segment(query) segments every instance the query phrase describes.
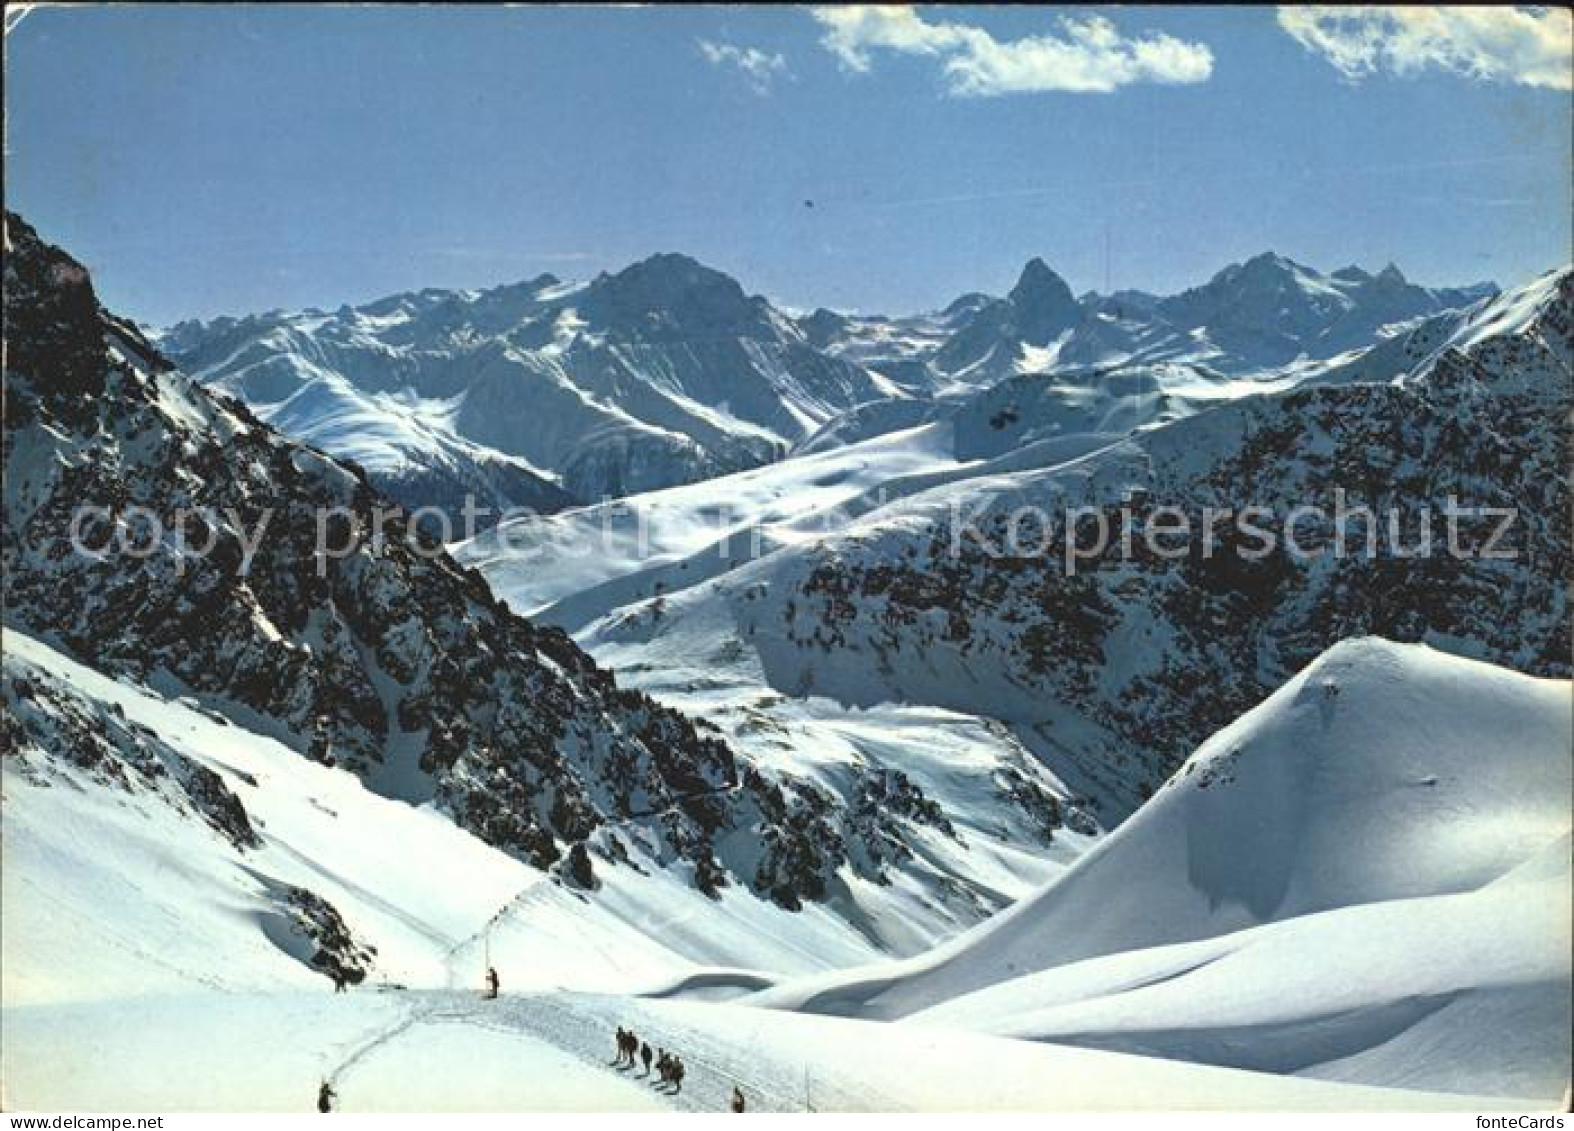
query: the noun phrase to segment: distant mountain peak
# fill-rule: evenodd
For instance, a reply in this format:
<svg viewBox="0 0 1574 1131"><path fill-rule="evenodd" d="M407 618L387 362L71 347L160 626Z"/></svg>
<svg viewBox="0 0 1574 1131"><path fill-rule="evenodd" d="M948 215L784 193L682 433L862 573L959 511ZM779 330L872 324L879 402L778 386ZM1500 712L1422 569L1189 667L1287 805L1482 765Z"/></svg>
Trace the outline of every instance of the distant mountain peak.
<svg viewBox="0 0 1574 1131"><path fill-rule="evenodd" d="M1408 280L1395 264L1389 262L1377 275L1375 281L1381 284L1393 286L1403 286L1408 285Z"/></svg>
<svg viewBox="0 0 1574 1131"><path fill-rule="evenodd" d="M1064 279L1047 266L1041 258L1035 257L1026 264L1016 285L1009 294L1008 300L1015 309L1016 329L1022 340L1031 345L1042 346L1080 319L1080 308L1069 286Z"/></svg>
<svg viewBox="0 0 1574 1131"><path fill-rule="evenodd" d="M1289 258L1271 250L1252 257L1239 266L1239 274L1248 278L1262 278L1305 273L1317 274Z"/></svg>
<svg viewBox="0 0 1574 1131"><path fill-rule="evenodd" d="M1025 264L1017 282L1009 294L1010 299L1015 302L1024 297L1049 289L1064 289L1066 294L1071 294L1069 287L1061 277L1047 265L1041 257L1034 257Z"/></svg>
<svg viewBox="0 0 1574 1131"><path fill-rule="evenodd" d="M736 285L736 281L723 272L708 266L688 255L676 252L658 252L635 262L609 277L616 279L644 278L653 277L696 280L723 281Z"/></svg>
<svg viewBox="0 0 1574 1131"><path fill-rule="evenodd" d="M941 311L941 316L947 318L962 314L969 314L974 313L992 301L996 301L991 296L980 292L968 292L955 299Z"/></svg>
<svg viewBox="0 0 1574 1131"><path fill-rule="evenodd" d="M681 324L691 322L717 327L735 327L757 320L756 306L736 280L685 255L668 252L652 255L612 275L601 275L592 285L592 307L613 322L660 315Z"/></svg>

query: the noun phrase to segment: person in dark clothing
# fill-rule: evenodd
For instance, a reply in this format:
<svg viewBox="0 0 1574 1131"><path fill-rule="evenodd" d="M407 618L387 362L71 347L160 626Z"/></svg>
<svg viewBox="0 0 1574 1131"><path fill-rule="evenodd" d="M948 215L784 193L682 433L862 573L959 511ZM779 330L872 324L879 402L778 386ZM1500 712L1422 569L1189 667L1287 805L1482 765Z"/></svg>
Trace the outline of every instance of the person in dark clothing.
<svg viewBox="0 0 1574 1131"><path fill-rule="evenodd" d="M626 1032L620 1025L616 1031L615 1039L616 1055L613 1064L621 1066L626 1055Z"/></svg>
<svg viewBox="0 0 1574 1131"><path fill-rule="evenodd" d="M684 1065L680 1057L674 1056L669 1065L669 1074L673 1089L673 1094L681 1093L685 1070Z"/></svg>
<svg viewBox="0 0 1574 1131"><path fill-rule="evenodd" d="M670 1059L664 1050L658 1050L658 1054L655 1062L657 1075L661 1085L665 1085L669 1080L669 1073Z"/></svg>
<svg viewBox="0 0 1574 1131"><path fill-rule="evenodd" d="M317 1102L317 1110L321 1113L330 1113L333 1109L333 1102L337 1097L328 1080L323 1080L320 1085Z"/></svg>
<svg viewBox="0 0 1574 1131"><path fill-rule="evenodd" d="M731 1102L730 1106L733 1113L744 1113L746 1106L744 1094L742 1093L741 1088L735 1085L732 1091Z"/></svg>
<svg viewBox="0 0 1574 1131"><path fill-rule="evenodd" d="M498 997L500 988L500 979L494 967L488 967L486 978L488 990L485 996L489 999L495 999Z"/></svg>
<svg viewBox="0 0 1574 1131"><path fill-rule="evenodd" d="M644 1075L648 1076L650 1072L653 1055L652 1049L648 1044L642 1042L640 1054L644 1069Z"/></svg>

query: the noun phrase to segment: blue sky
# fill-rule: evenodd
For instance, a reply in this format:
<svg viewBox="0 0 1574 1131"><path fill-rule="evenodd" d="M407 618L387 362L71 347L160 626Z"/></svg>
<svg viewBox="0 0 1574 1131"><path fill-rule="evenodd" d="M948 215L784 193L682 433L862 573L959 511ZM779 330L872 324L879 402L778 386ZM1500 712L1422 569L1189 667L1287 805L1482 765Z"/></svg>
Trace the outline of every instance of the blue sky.
<svg viewBox="0 0 1574 1131"><path fill-rule="evenodd" d="M807 8L311 8L237 7L38 9L7 34L8 204L91 266L107 303L146 321L353 301L420 286L486 286L542 273L582 278L664 249L686 252L791 305L898 311L935 307L968 290L1005 291L1026 259L1039 254L1079 291L1107 285L1174 291L1267 248L1325 269L1396 262L1418 282L1518 281L1570 259L1570 98L1565 25L1412 26L1401 21L1355 28L1257 9L917 9L882 23L818 18Z"/></svg>

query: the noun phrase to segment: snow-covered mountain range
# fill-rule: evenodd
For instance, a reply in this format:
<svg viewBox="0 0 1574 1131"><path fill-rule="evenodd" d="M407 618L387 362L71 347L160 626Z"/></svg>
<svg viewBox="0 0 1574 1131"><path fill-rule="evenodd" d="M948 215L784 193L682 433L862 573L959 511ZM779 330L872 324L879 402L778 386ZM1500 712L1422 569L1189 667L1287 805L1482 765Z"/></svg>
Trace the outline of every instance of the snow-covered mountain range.
<svg viewBox="0 0 1574 1131"><path fill-rule="evenodd" d="M917 318L785 313L693 260L663 255L578 286L546 277L485 292L418 292L359 307L181 324L153 338L100 306L82 265L7 214L5 318L3 1106L300 1107L329 1079L347 1107L721 1107L738 1084L756 1109L970 1106L1400 1108L1543 1106L1560 1100L1569 1058L1570 524L1566 452L1574 379L1574 275L1565 269L1510 291L1420 289L1392 270L1321 273L1264 255L1176 297L1076 295L1037 259L1005 299L976 294ZM1320 551L1242 556L1239 527L1207 553L1065 549L1065 515L1090 523L1259 508L1276 518L1312 504L1294 534ZM612 1029L629 1024L692 1060L693 1086L669 1097L610 1067ZM465 496L537 510L446 548L411 508ZM1452 508L1515 516L1461 527L1465 553L1417 553L1420 517ZM1370 509L1377 554L1333 554L1335 499ZM489 964L503 971L504 1000L481 1003L471 989ZM89 1066L62 1053L90 1037L116 1046ZM186 522L148 540L147 516Z"/></svg>
<svg viewBox="0 0 1574 1131"><path fill-rule="evenodd" d="M690 685L732 689L739 712L758 699L821 697L844 706L927 705L1003 723L1059 780L1058 799L1116 823L1157 787L1193 748L1342 638L1367 633L1435 643L1536 674L1567 676L1568 483L1563 473L1574 350L1574 277L1564 270L1481 304L1440 337L1423 325L1396 350L1386 341L1333 368L1245 384L1209 380L1180 365L1011 377L933 414L930 421L882 433L877 413L862 414L876 436L826 444L770 468L549 518L518 520L457 549L517 608L557 624L657 696L683 696ZM1118 539L1066 568L1064 516L1101 517L1109 531L1174 507L1193 520L1258 507L1280 525L1304 505L1295 534L1318 553L1299 554L1282 538L1270 554L1240 555L1257 544L1227 524L1213 553L1196 537L1181 554L1119 553ZM1480 554L1498 524L1486 512L1459 527L1468 555L1447 553L1444 512L1449 506L1512 514L1498 557ZM1336 552L1337 506L1373 516L1348 522L1353 549L1373 537L1381 553ZM1011 537L1045 552L1005 552ZM1418 555L1423 523L1437 551Z"/></svg>
<svg viewBox="0 0 1574 1131"><path fill-rule="evenodd" d="M1471 306L1497 292L1491 283L1436 289L1411 284L1392 264L1374 275L1352 265L1327 275L1271 252L1228 266L1204 284L1168 298L1132 290L1074 297L1069 285L1040 258L1030 260L1004 299L976 293L961 297L939 314L897 319L843 318L817 311L811 324L827 352L861 361L919 387L943 394L967 391L1017 373L1074 367L1109 367L1177 361L1229 376L1261 375L1299 362L1323 360L1398 333L1416 321Z"/></svg>
<svg viewBox="0 0 1574 1131"><path fill-rule="evenodd" d="M659 255L583 284L565 284L550 276L484 291L423 291L329 312L276 313L178 324L159 337L161 347L192 377L245 399L265 421L364 466L379 486L412 505L440 501L481 477L500 502L540 510L700 479L768 462L839 411L898 391L877 373L813 349L802 329L762 298L748 296L734 280L680 255Z"/></svg>
<svg viewBox="0 0 1574 1131"><path fill-rule="evenodd" d="M1211 374L1261 374L1299 360L1325 360L1446 311L1464 308L1493 292L1489 285L1437 291L1409 284L1393 266L1374 276L1353 267L1326 276L1271 253L1225 269L1203 286L1166 299L1134 292L1077 297L1041 259L1031 260L1006 298L967 294L938 314L905 318L855 317L824 310L796 319L721 273L680 255L662 254L579 285L548 276L482 291L422 291L331 311L276 312L180 323L158 335L159 345L186 373L244 399L264 421L363 467L379 487L408 505L454 505L468 491L491 510L520 507L542 512L709 478L770 462L855 407L876 402L906 410L1025 371L1149 362L1185 363Z"/></svg>

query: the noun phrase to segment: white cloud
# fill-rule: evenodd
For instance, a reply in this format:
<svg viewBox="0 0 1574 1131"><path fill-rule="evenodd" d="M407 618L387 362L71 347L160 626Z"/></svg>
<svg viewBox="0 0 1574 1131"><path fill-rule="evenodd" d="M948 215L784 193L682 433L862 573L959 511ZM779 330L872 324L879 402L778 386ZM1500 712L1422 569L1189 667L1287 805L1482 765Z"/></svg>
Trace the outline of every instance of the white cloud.
<svg viewBox="0 0 1574 1131"><path fill-rule="evenodd" d="M1567 90L1574 87L1574 17L1567 8L1456 7L1394 7L1282 6L1278 11L1278 24L1308 50L1322 55L1345 76L1354 81L1384 69L1404 76L1435 67L1477 79Z"/></svg>
<svg viewBox="0 0 1574 1131"><path fill-rule="evenodd" d="M700 38L696 41L701 53L711 65L734 68L741 73L755 93L764 96L770 93L775 80L788 76L789 72L785 56L779 53L767 53L753 47L741 48L732 44Z"/></svg>
<svg viewBox="0 0 1574 1131"><path fill-rule="evenodd" d="M1108 92L1133 83L1197 83L1210 78L1213 59L1209 47L1155 32L1128 39L1105 17L1060 18L1060 33L1002 42L983 29L969 24L926 21L912 6L849 6L815 8L812 15L826 30L821 42L850 71L865 72L871 68L876 50L939 58L953 94L979 96L1041 92Z"/></svg>

